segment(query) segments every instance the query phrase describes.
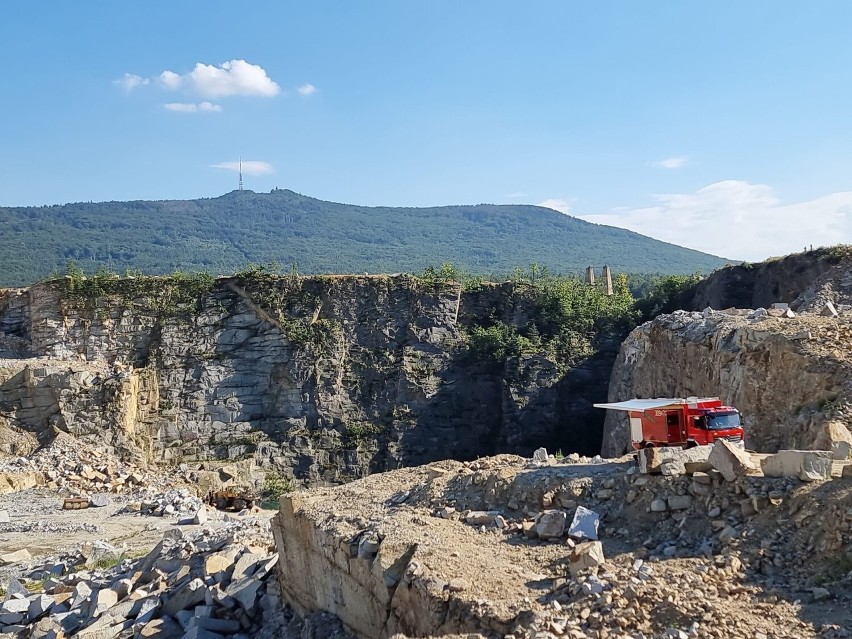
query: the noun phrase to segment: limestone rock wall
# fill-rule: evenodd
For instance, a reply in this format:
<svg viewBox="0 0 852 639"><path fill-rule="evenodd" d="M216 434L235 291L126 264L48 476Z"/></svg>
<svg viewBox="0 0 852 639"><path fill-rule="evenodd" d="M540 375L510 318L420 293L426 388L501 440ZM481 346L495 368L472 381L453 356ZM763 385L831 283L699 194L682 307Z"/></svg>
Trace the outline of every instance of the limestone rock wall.
<svg viewBox="0 0 852 639"><path fill-rule="evenodd" d="M747 446L752 449L770 452L785 448L813 448L832 417L849 422L848 403L852 396L852 369L848 349L852 334L852 323L848 317L832 318L805 316L790 318L763 317L751 319L746 315L680 312L661 316L635 329L622 344L610 383L609 401L623 401L632 398L718 396L741 411L744 419ZM618 456L627 450L629 443L626 417L621 413L607 410L602 451L605 456Z"/></svg>
<svg viewBox="0 0 852 639"><path fill-rule="evenodd" d="M755 264L730 265L716 271L696 285L695 289L685 292L677 308L700 311L709 306L715 309L768 307L777 302L791 303L818 278L842 261L841 252L828 249L819 250L789 255L781 258L774 258Z"/></svg>
<svg viewBox="0 0 852 639"><path fill-rule="evenodd" d="M301 278L221 279L191 307L172 305L167 293L138 298L109 296L79 299L50 284L0 294L0 350L0 371L0 413L25 430L45 434L56 428L153 462L167 462L253 458L260 467L272 467L307 483L339 482L377 471L450 457L469 459L503 450L528 454L539 445L597 453L602 417L590 404L605 399L607 381L617 350L617 341L601 339L595 354L566 375L557 374L555 363L541 357L523 357L498 370L466 356L460 342L461 331L482 316L494 315L508 322L525 323L524 309L498 284L467 293L455 284L425 285L407 277L328 276Z"/></svg>

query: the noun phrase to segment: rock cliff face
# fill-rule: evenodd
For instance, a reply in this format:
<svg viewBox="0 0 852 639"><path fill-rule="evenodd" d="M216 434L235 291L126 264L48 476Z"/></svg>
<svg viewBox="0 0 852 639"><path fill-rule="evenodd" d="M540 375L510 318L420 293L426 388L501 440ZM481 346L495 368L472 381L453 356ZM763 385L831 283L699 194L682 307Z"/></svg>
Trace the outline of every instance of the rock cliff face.
<svg viewBox="0 0 852 639"><path fill-rule="evenodd" d="M848 247L838 246L819 249L772 259L760 263L727 266L716 271L681 296L676 307L687 310L700 311L709 306L714 309L768 307L777 302L789 303L795 309L820 296L815 292L811 292L802 300L796 300L817 282L826 278L843 279L842 275L848 275L852 260ZM823 296L831 299L831 293Z"/></svg>
<svg viewBox="0 0 852 639"><path fill-rule="evenodd" d="M587 453L598 452L602 417L590 404L603 400L618 341L599 339L594 355L563 376L546 357L522 357L499 369L465 355L460 331L483 316L494 315L509 323L524 321L524 310L505 284L464 292L455 284L426 285L408 277L291 277L221 278L193 299L183 299L163 282L161 291L136 288L130 279L123 294L81 296L56 283L0 292L0 359L0 420L47 438L54 428L113 448L125 454L155 462L252 458L261 466L274 467L305 482L336 482L391 468L450 457L469 459L499 451L529 453L540 444Z"/></svg>
<svg viewBox="0 0 852 639"><path fill-rule="evenodd" d="M852 257L846 257L819 276L794 300L791 306L795 311L804 312L821 312L825 307L829 303L838 309L852 305Z"/></svg>
<svg viewBox="0 0 852 639"><path fill-rule="evenodd" d="M793 318L765 316L750 319L746 314L680 312L664 315L635 329L622 344L609 389L609 401L620 401L632 398L707 396L719 396L742 411L748 448L770 452L786 448L816 448L830 419L850 420L847 404L852 398L852 364L848 349L852 333L852 320L845 316L834 318L801 315ZM626 451L629 445L626 418L620 413L607 411L602 454L616 457Z"/></svg>

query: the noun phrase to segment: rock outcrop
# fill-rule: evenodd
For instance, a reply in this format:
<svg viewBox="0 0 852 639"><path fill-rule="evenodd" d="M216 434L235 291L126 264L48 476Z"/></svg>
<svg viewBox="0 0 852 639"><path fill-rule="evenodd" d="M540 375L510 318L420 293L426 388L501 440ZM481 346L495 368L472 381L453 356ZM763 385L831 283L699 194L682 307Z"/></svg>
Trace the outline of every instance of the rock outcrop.
<svg viewBox="0 0 852 639"><path fill-rule="evenodd" d="M802 302L820 296L817 290L807 293L815 281L834 278L842 271L849 271L849 246L841 246L823 248L771 259L755 264L747 263L727 266L716 271L681 296L677 308L699 311L709 306L715 309L769 307L775 302L789 303L796 311ZM826 290L824 297L831 297L832 293ZM797 300L801 294L806 296L804 300Z"/></svg>
<svg viewBox="0 0 852 639"><path fill-rule="evenodd" d="M635 329L623 343L610 384L609 401L614 402L631 398L707 396L718 396L741 411L745 425L747 447L771 453L780 449L813 449L825 446L825 426L833 419L849 422L851 416L846 405L852 398L852 361L848 349L852 333L852 320L848 317L833 318L801 315L793 318L751 314L707 313L680 312L661 316ZM626 421L623 415L610 410L606 419L602 452L605 456L619 456L629 446Z"/></svg>
<svg viewBox="0 0 852 639"><path fill-rule="evenodd" d="M798 312L812 312L821 313L829 304L835 308L841 308L852 306L852 257L846 257L836 264L832 266L813 281L791 304L791 308Z"/></svg>
<svg viewBox="0 0 852 639"><path fill-rule="evenodd" d="M0 380L0 419L43 440L60 430L142 461L167 462L253 458L260 467L273 467L306 483L340 482L374 472L449 457L469 459L499 451L528 453L540 445L593 454L598 450L603 416L590 405L603 400L619 337L597 336L593 354L567 373L545 356L523 356L500 368L466 354L462 332L490 316L523 327L529 314L508 285L486 285L470 292L455 284L427 284L407 276L348 276L280 277L264 276L223 278L192 294L165 278L126 278L116 292L81 294L68 280L0 292Z"/></svg>

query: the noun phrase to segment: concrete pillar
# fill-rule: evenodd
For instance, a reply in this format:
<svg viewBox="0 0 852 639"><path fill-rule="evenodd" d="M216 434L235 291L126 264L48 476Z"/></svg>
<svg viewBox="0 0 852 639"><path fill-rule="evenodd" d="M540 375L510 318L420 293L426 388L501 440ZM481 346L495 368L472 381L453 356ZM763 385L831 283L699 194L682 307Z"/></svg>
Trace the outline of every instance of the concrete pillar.
<svg viewBox="0 0 852 639"><path fill-rule="evenodd" d="M593 266L588 266L586 270L586 283L591 285L595 285L595 274Z"/></svg>
<svg viewBox="0 0 852 639"><path fill-rule="evenodd" d="M605 283L606 291L606 295L610 296L613 295L613 288L611 270L608 265L603 265L603 276Z"/></svg>

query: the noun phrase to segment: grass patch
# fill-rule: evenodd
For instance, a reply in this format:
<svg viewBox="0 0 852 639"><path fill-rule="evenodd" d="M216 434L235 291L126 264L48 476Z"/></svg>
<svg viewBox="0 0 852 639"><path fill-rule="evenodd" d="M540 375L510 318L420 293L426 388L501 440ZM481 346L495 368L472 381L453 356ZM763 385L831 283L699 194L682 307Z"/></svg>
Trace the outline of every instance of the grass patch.
<svg viewBox="0 0 852 639"><path fill-rule="evenodd" d="M838 556L826 565L824 570L813 578L814 584L821 585L838 582L852 571L852 554L845 553Z"/></svg>

